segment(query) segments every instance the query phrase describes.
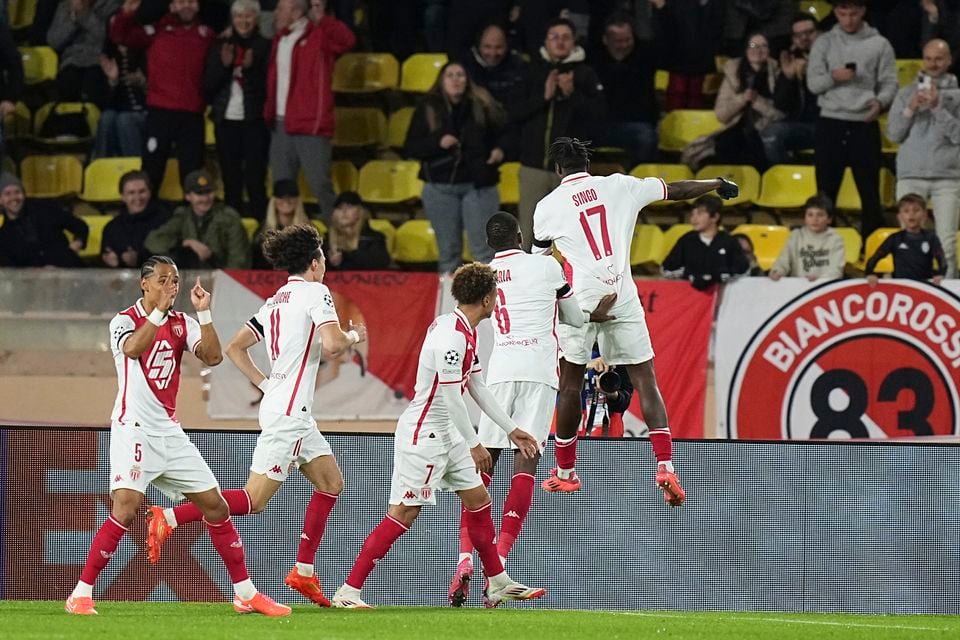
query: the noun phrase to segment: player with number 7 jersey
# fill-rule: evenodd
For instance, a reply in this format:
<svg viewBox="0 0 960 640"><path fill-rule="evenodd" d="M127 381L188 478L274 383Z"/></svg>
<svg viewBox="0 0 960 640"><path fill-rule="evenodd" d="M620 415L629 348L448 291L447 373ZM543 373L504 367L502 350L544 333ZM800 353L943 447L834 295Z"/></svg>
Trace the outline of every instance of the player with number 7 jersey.
<svg viewBox="0 0 960 640"><path fill-rule="evenodd" d="M547 254L554 244L564 258L564 270L583 306L589 310L604 296L615 292L618 300L610 313L614 317L604 324L588 323L581 327L560 326L561 364L555 447L558 466L541 486L549 492L574 492L582 486L575 472L577 429L582 418L580 393L586 366L596 341L605 362L612 366L624 365L638 395L658 465L655 480L668 504L679 507L686 498L673 468L671 434L653 366L654 354L642 307L630 267L630 250L639 211L658 200L684 200L716 189L721 198L734 198L739 192L737 185L723 178L666 183L660 178L637 178L626 175L594 176L588 173L590 148L578 139L558 138L550 147L549 156L562 183L538 203L534 215L534 248Z"/></svg>

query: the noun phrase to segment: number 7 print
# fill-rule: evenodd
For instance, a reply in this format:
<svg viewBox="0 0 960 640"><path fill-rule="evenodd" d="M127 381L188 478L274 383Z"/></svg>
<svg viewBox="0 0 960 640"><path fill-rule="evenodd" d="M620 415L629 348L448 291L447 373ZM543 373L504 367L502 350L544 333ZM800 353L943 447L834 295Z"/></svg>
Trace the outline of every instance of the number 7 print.
<svg viewBox="0 0 960 640"><path fill-rule="evenodd" d="M587 209L580 212L580 222L595 260L599 261L605 256L609 257L612 253L612 249L608 231L605 206L601 204ZM594 215L599 215L600 219L600 227L602 243L604 252L602 256L597 245L596 240L587 218Z"/></svg>

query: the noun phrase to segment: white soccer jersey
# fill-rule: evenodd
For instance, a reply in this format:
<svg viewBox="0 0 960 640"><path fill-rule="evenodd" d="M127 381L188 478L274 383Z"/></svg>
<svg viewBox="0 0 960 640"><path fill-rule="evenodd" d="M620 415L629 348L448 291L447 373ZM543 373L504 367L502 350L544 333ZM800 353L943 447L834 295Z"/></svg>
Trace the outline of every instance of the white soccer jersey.
<svg viewBox="0 0 960 640"><path fill-rule="evenodd" d="M153 343L139 358L127 358L121 348L133 332L148 320L141 300L118 314L110 321L111 345L118 377L118 392L111 417L113 428L131 425L141 428L147 435L168 435L180 432L181 428L175 414L180 378L180 363L184 351L194 352L200 342L200 325L193 317L171 310L159 327Z"/></svg>
<svg viewBox="0 0 960 640"><path fill-rule="evenodd" d="M498 285L496 307L493 318L494 346L488 366L486 381L488 385L504 382L539 382L557 389L558 380L557 295L558 291L568 286L559 263L553 257L528 254L520 250L499 251L489 265L496 270ZM573 295L569 290L565 295Z"/></svg>
<svg viewBox="0 0 960 640"><path fill-rule="evenodd" d="M420 351L414 398L399 419L395 437L407 444L415 445L428 437L433 443L437 437L446 442L462 438L450 421L448 412L442 397L438 392L439 385L450 384L460 385L461 394L465 389L469 376L481 372L477 351L477 333L463 314L458 310L438 317L429 329Z"/></svg>
<svg viewBox="0 0 960 640"><path fill-rule="evenodd" d="M319 336L319 328L330 323L339 323L332 295L326 286L318 282L307 282L302 278L294 276L274 294L246 324L259 340L263 340L271 365L266 392L260 403L260 414L280 414L310 420L322 345Z"/></svg>
<svg viewBox="0 0 960 640"><path fill-rule="evenodd" d="M618 298L613 313L639 303L638 293L631 276L630 251L638 214L642 208L667 196L666 182L658 178L641 179L626 175L592 176L584 171L566 176L557 188L538 203L534 215L534 236L541 241L552 240L565 259L564 269L584 309L593 309L604 295L617 292Z"/></svg>

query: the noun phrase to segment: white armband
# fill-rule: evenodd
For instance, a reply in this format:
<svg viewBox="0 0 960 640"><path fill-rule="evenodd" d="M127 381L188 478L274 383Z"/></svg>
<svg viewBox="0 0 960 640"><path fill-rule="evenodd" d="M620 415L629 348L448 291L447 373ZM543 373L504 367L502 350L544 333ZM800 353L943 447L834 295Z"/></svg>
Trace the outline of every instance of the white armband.
<svg viewBox="0 0 960 640"><path fill-rule="evenodd" d="M212 315L210 310L203 310L197 312L197 319L199 324L202 325L212 324Z"/></svg>
<svg viewBox="0 0 960 640"><path fill-rule="evenodd" d="M166 313L156 308L147 316L147 320L153 324L158 327L162 324L166 316Z"/></svg>
<svg viewBox="0 0 960 640"><path fill-rule="evenodd" d="M351 340L354 345L360 343L360 336L356 330L352 329L345 333Z"/></svg>

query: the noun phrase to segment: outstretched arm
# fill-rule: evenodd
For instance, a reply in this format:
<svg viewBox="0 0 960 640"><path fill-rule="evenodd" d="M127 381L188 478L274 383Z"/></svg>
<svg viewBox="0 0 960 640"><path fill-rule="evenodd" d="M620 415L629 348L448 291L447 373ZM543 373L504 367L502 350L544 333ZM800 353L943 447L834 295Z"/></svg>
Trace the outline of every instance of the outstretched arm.
<svg viewBox="0 0 960 640"><path fill-rule="evenodd" d="M703 195L715 190L722 199L736 198L739 194L739 187L731 181L724 178L701 180L685 180L667 183L667 200L685 200Z"/></svg>

